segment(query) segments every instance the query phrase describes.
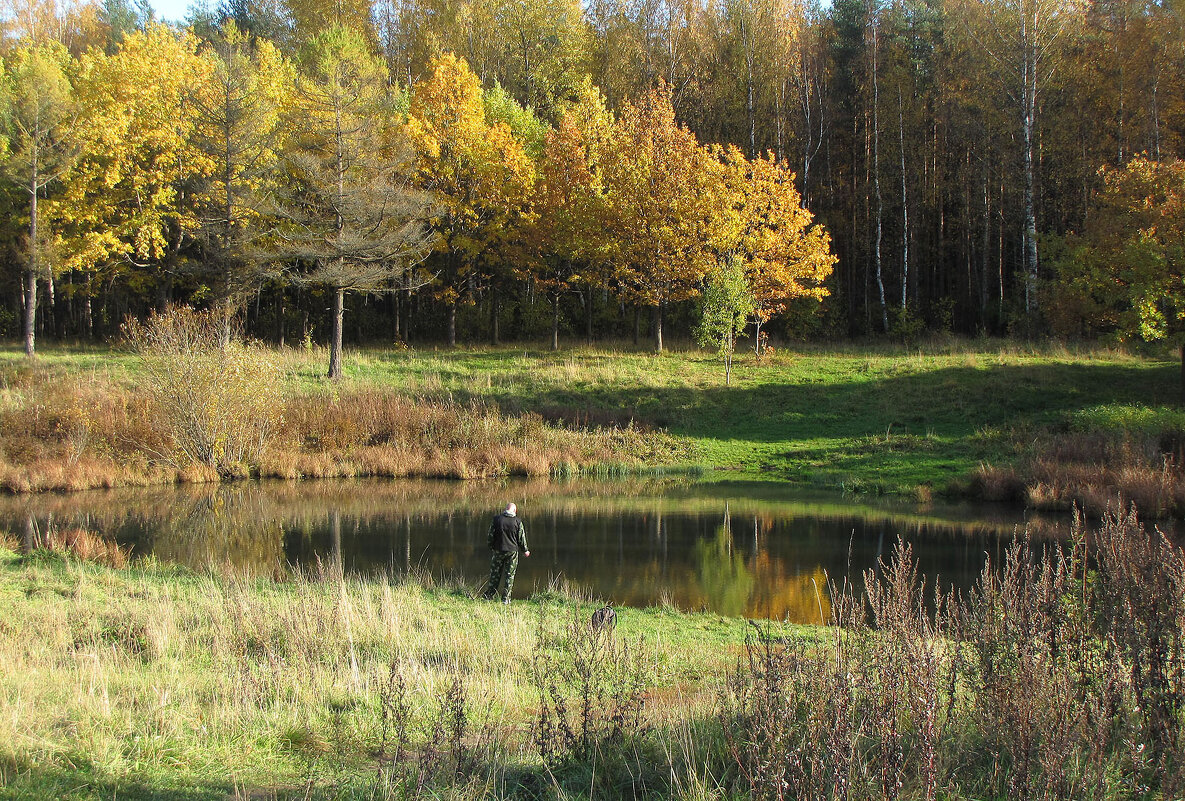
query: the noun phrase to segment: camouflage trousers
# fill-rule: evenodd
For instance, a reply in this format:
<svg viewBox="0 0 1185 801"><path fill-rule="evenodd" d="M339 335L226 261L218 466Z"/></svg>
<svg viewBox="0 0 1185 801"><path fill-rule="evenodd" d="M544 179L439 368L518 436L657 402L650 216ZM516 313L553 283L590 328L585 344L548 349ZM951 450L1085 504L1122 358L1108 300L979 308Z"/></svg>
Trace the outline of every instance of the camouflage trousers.
<svg viewBox="0 0 1185 801"><path fill-rule="evenodd" d="M506 552L494 551L491 555L491 567L489 581L485 593L485 598L491 599L499 594L504 601L510 598L519 556L517 551Z"/></svg>

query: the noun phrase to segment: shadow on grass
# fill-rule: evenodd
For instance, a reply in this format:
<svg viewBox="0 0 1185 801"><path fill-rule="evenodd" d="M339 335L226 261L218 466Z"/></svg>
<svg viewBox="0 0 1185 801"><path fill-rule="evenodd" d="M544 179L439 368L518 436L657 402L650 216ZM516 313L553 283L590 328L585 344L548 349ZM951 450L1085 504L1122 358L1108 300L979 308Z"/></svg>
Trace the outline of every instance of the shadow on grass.
<svg viewBox="0 0 1185 801"><path fill-rule="evenodd" d="M83 801L87 799L120 799L124 801L204 801L216 799L222 801L228 798L273 798L275 794L253 796L246 793L236 797L234 785L223 782L179 782L108 776L104 772L91 769L70 770L55 765L35 764L17 760L4 759L0 766L0 799L61 799L65 801Z"/></svg>
<svg viewBox="0 0 1185 801"><path fill-rule="evenodd" d="M1178 390L1174 365L1054 364L1040 365L959 366L887 376L882 373L832 382L762 383L729 387L597 386L576 389L558 380L528 396L495 386L487 392L456 390L453 397L494 399L507 411L550 411L554 417L563 412L578 420L598 413L616 419L666 427L675 434L699 438L738 439L767 443L824 438L851 438L889 433L965 437L984 427L1012 425L1018 422L1053 423L1069 414L1105 403L1160 405L1175 403Z"/></svg>

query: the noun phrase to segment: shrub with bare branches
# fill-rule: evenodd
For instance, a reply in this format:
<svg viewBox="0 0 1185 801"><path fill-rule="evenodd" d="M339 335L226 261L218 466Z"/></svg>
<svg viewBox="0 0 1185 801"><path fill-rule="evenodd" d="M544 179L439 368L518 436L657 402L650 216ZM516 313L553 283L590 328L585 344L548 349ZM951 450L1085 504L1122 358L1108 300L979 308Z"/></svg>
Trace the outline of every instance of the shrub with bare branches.
<svg viewBox="0 0 1185 801"><path fill-rule="evenodd" d="M1185 551L1158 530L1147 531L1133 512L1108 514L1092 540L1078 516L1071 543L1038 548L1025 536L1007 548L1002 564L987 563L975 587L963 596L924 593L909 546L899 545L892 557L864 575L864 592L858 596L849 584L829 584L833 609L831 625L815 640L750 637L722 701L723 732L741 776L755 798L922 798L1107 799L1119 797L1180 797L1185 776Z"/></svg>
<svg viewBox="0 0 1185 801"><path fill-rule="evenodd" d="M224 317L213 311L200 312L187 307L169 307L165 312L152 314L146 321L129 320L123 328L126 340L142 361L144 376L143 389L152 402L161 428L169 432L170 448L157 456L179 468L196 463L223 473L241 471L262 451L280 421L279 371L265 349L251 345L234 336L227 337Z"/></svg>
<svg viewBox="0 0 1185 801"><path fill-rule="evenodd" d="M615 629L591 626L577 608L559 630L553 630L546 606L541 606L536 646L533 658L533 679L540 698L540 708L533 728L535 743L542 758L550 765L562 764L570 760L605 759L607 750L625 748L642 736L648 674L641 641L629 642L618 638Z"/></svg>

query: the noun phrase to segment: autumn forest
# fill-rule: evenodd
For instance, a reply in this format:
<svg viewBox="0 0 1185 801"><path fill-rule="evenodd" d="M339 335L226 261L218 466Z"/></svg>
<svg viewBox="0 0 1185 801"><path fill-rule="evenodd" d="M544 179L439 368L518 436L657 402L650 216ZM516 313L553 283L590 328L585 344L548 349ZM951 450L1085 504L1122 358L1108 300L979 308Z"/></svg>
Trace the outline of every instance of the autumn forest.
<svg viewBox="0 0 1185 801"><path fill-rule="evenodd" d="M193 5L183 25L159 25L146 7L108 0L103 3L10 2L3 18L2 333L35 351L37 339L111 339L126 320L174 302L216 309L264 342L329 342L340 373L340 342L438 342L634 338L662 347L663 331L686 337L698 323L704 289L729 269L743 275L750 335L782 337L913 336L925 331L1173 339L1182 329L1181 269L1185 232L1185 27L1180 3L1121 0L837 0L824 8L797 0L487 0L341 0L330 6L305 0L239 0Z"/></svg>

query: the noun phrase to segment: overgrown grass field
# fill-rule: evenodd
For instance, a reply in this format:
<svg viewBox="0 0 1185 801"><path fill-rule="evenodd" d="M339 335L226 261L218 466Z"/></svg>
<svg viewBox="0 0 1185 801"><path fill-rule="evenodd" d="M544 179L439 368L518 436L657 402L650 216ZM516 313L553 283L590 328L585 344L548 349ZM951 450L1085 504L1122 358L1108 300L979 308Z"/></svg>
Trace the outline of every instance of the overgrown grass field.
<svg viewBox="0 0 1185 801"><path fill-rule="evenodd" d="M784 799L1171 799L1185 791L1185 550L1139 522L1133 514L1111 514L1089 534L1079 522L1069 542L1045 547L1022 538L963 595L937 594L922 583L907 544L866 575L860 595L839 575L818 590L829 600L828 626L801 627L655 609L619 609L616 629L595 629L589 619L596 602L555 589L507 606L475 599L473 586L423 577L358 579L333 572L254 579L133 562L82 532L19 556L11 535L0 542L0 798L335 799Z"/></svg>
<svg viewBox="0 0 1185 801"><path fill-rule="evenodd" d="M577 647L599 659L592 733L599 737L625 725L609 716L636 699L616 697L603 686L610 676L662 701L647 727L673 725L680 716L710 716L716 690L744 640L745 622L666 609L622 610L614 637L587 641L590 603L558 590L507 606L474 599L475 589L455 581L436 586L426 577L390 582L325 575L260 580L188 571L150 562L117 569L75 558L79 544L21 559L9 540L0 550L0 676L0 798L224 798L236 792L247 798L305 797L400 797L399 786L478 798L497 794L495 785L559 787L543 770L530 733L544 687L573 665L555 654Z"/></svg>
<svg viewBox="0 0 1185 801"><path fill-rule="evenodd" d="M858 491L968 493L1065 507L1075 500L1100 510L1122 490L1151 514L1184 509L1173 462L1167 486L1165 456L1179 458L1185 414L1179 407L1178 365L1171 359L1110 349L1075 349L994 341L938 341L915 347L814 347L780 351L757 360L750 354L739 356L733 385L725 388L722 363L700 350L679 350L657 355L626 349L574 348L556 353L518 348L447 350L364 350L347 352L344 381L334 385L323 378L326 353L318 348L267 351L279 371L282 398L291 403L287 433L302 442L244 469L248 472L279 475L392 474L431 475L545 474L613 465L614 469L693 468ZM36 368L53 380L41 397L29 390L24 357L11 348L0 352L6 387L0 394L6 441L16 437L34 405L53 415L48 396L97 381L134 393L143 373L138 356L112 349L56 348L39 355ZM481 425L433 435L449 426L424 422L421 435L394 456L359 458L368 443L408 440L409 435L367 428L375 410L394 396L436 406L453 420L486 416ZM459 452L464 437L488 439L456 464L424 457L423 452ZM18 465L21 448L5 446L8 462ZM407 409L387 409L387 417L408 419ZM559 431L592 434L579 443ZM544 425L519 425L527 412ZM518 455L494 452L509 444Z"/></svg>

